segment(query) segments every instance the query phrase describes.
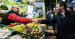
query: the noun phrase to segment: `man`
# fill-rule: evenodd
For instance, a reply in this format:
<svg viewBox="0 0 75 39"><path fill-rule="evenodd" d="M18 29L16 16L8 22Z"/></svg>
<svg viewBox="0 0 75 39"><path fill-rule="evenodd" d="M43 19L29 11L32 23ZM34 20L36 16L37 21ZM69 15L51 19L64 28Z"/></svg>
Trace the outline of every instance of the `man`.
<svg viewBox="0 0 75 39"><path fill-rule="evenodd" d="M53 19L54 15L53 8L52 9L51 7L49 12L47 12L46 17L47 20L49 20ZM52 26L55 33L55 25L53 24L47 24L48 26Z"/></svg>
<svg viewBox="0 0 75 39"><path fill-rule="evenodd" d="M54 17L53 7L52 9L51 7L49 13L48 11L46 17L49 21L50 20Z"/></svg>
<svg viewBox="0 0 75 39"><path fill-rule="evenodd" d="M59 2L58 4L57 2L56 9L57 7L59 11L59 13L51 20L42 20L41 24L42 23L53 23L57 22L58 25L57 30L57 39L75 39L75 13L73 13L69 11L65 10L67 9L67 4L64 2ZM58 8L58 7L59 7L60 8Z"/></svg>
<svg viewBox="0 0 75 39"><path fill-rule="evenodd" d="M11 10L12 8L12 10L7 13L6 13L1 22L1 24L8 25L11 23L17 22L22 23L28 23L34 21L35 22L39 21L37 19L33 19L29 18L20 17L19 13L18 15L19 10L19 6L16 5L12 6Z"/></svg>
<svg viewBox="0 0 75 39"><path fill-rule="evenodd" d="M46 19L49 20L53 19L54 15L53 8L50 8L50 12L49 10L46 15ZM49 26L53 26L51 24L47 24Z"/></svg>

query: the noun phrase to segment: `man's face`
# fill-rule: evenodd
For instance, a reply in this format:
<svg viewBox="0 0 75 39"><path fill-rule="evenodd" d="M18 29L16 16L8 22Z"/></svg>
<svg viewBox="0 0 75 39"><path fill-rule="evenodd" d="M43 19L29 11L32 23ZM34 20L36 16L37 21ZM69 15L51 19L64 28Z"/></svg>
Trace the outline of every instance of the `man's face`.
<svg viewBox="0 0 75 39"><path fill-rule="evenodd" d="M17 14L19 11L19 7L18 6L14 8L14 10Z"/></svg>
<svg viewBox="0 0 75 39"><path fill-rule="evenodd" d="M62 9L61 8L59 4L57 4L56 7L57 12L58 12Z"/></svg>
<svg viewBox="0 0 75 39"><path fill-rule="evenodd" d="M50 12L53 13L53 10L51 8Z"/></svg>

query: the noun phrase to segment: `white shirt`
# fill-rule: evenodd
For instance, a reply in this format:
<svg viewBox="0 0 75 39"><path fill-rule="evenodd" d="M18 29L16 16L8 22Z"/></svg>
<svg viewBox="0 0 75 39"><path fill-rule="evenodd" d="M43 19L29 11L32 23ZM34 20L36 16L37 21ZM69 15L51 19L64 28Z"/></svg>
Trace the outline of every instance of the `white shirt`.
<svg viewBox="0 0 75 39"><path fill-rule="evenodd" d="M63 17L65 17L65 13L66 12L62 13Z"/></svg>
<svg viewBox="0 0 75 39"><path fill-rule="evenodd" d="M51 14L51 18L53 18L53 14Z"/></svg>

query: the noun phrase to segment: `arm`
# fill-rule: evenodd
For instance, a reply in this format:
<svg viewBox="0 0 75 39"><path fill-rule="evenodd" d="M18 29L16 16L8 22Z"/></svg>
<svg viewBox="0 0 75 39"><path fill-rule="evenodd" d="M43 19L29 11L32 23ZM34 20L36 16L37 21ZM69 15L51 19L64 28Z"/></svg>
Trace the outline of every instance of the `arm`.
<svg viewBox="0 0 75 39"><path fill-rule="evenodd" d="M42 22L40 23L45 24L52 24L56 22L56 17L54 17L54 18L50 20L46 19L47 20L42 20Z"/></svg>
<svg viewBox="0 0 75 39"><path fill-rule="evenodd" d="M10 15L9 13L8 19L16 22L23 23L27 23L32 22L32 19L28 18L21 17L16 15L15 13L11 13Z"/></svg>

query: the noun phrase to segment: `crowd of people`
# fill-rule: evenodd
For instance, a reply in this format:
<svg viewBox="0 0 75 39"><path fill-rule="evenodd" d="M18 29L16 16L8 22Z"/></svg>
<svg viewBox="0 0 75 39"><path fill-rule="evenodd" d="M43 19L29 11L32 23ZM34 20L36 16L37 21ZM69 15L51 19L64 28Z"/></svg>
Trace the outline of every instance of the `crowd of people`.
<svg viewBox="0 0 75 39"><path fill-rule="evenodd" d="M45 24L52 25L56 24L57 26L57 39L75 39L75 23L74 25L75 21L75 14L72 7L68 7L67 9L67 4L66 3L62 1L63 2L58 2L56 5L56 12L53 12L53 11L52 7L48 13L47 11L46 20L38 19L34 19L30 18L20 17L20 15L18 15L19 10L19 6L16 5L12 6L11 11L8 12L3 18L1 22L1 24L8 25L11 23L17 22L22 23L26 23L35 22Z"/></svg>

